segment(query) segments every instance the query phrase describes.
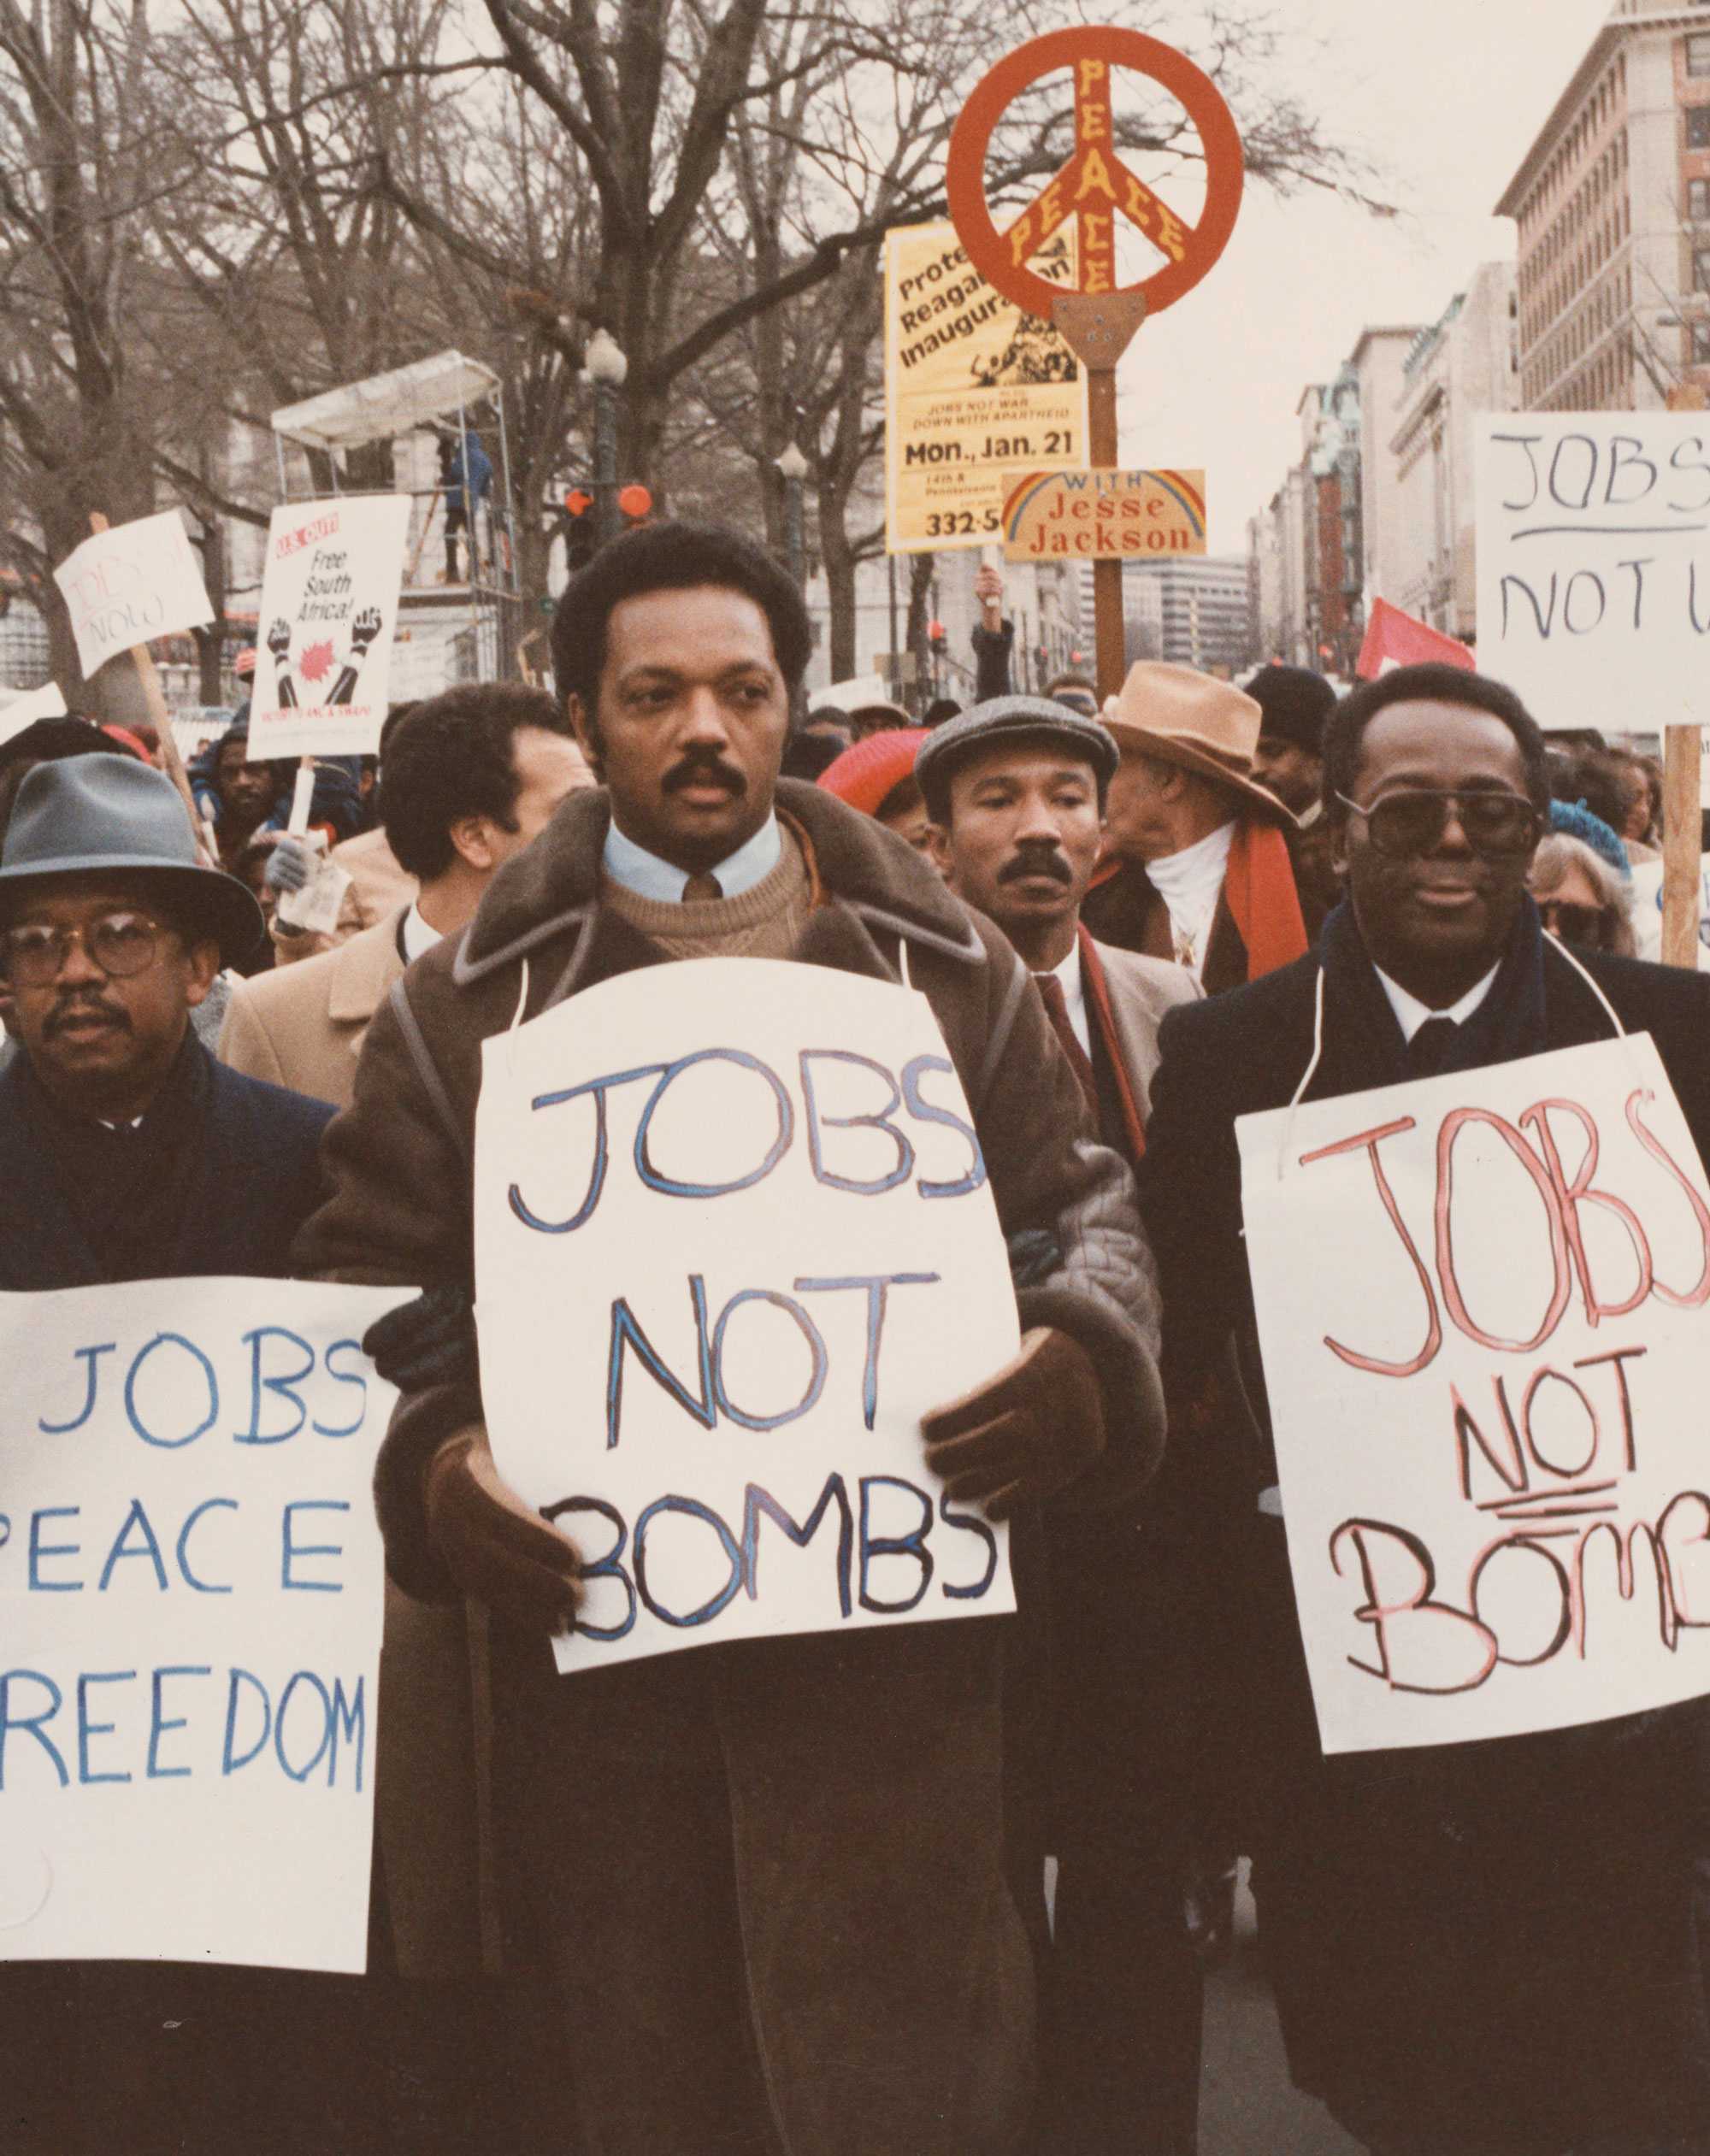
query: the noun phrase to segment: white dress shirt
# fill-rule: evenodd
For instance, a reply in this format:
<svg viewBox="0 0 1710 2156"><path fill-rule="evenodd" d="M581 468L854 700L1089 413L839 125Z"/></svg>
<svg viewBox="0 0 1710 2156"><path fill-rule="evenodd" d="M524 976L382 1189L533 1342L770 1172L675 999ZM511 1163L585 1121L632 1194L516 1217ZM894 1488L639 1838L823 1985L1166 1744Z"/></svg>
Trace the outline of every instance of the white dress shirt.
<svg viewBox="0 0 1710 2156"><path fill-rule="evenodd" d="M1061 985L1071 1028L1084 1053L1091 1059L1092 1046L1087 1010L1081 950L1077 938L1065 960L1051 970Z"/></svg>
<svg viewBox="0 0 1710 2156"><path fill-rule="evenodd" d="M410 963L433 948L442 938L442 934L426 922L416 903L412 903L401 922L400 939L402 951L406 964Z"/></svg>
<svg viewBox="0 0 1710 2156"><path fill-rule="evenodd" d="M1488 995L1500 969L1500 962L1454 1004L1442 1010L1433 1010L1413 996L1380 969L1374 967L1401 1030L1405 1042L1410 1046L1420 1028L1431 1018L1448 1018L1458 1025L1463 1024L1475 1013Z"/></svg>

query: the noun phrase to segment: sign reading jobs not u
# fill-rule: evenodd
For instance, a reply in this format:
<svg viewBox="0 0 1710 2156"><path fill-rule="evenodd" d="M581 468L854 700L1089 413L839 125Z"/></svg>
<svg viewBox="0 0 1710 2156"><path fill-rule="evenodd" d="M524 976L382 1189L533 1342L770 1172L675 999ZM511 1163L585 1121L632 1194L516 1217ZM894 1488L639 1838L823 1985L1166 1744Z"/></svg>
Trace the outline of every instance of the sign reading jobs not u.
<svg viewBox="0 0 1710 2156"><path fill-rule="evenodd" d="M366 1326L408 1293L227 1277L0 1296L0 1346L7 1370L0 1548L0 1958L205 1960L355 1973L365 1967L384 1568L370 1492L374 1459L395 1393L375 1377L357 1342Z"/></svg>
<svg viewBox="0 0 1710 2156"><path fill-rule="evenodd" d="M1652 1040L1640 1035L1241 1119L1238 1125L1247 1237L1295 1593L1323 1745L1328 1752L1458 1741L1584 1723L1710 1693L1710 1435L1703 1398L1710 1322L1710 1187Z"/></svg>
<svg viewBox="0 0 1710 2156"><path fill-rule="evenodd" d="M1014 1608L1005 1530L950 1502L924 1465L920 1416L985 1381L1017 1352L1018 1330L1005 1246L969 1110L929 1004L917 993L817 967L723 957L645 969L610 981L485 1046L475 1153L475 1252L483 1399L500 1473L579 1545L588 1597L575 1632L554 1645L560 1670L580 1670L717 1641L988 1614Z"/></svg>
<svg viewBox="0 0 1710 2156"><path fill-rule="evenodd" d="M1085 382L1077 362L1056 329L1005 297L971 264L952 225L947 222L892 230L886 241L887 548L893 553L977 545L994 539L1001 526L1007 468L1038 460L1053 465L1082 466L1087 455ZM1074 290L1076 259L1073 232L1064 232L1042 245L1034 268L1046 290Z"/></svg>
<svg viewBox="0 0 1710 2156"><path fill-rule="evenodd" d="M1515 688L1545 728L1703 725L1708 717L1704 682L1710 647L1710 421L1703 413L1505 414L1480 417L1477 445L1478 666Z"/></svg>

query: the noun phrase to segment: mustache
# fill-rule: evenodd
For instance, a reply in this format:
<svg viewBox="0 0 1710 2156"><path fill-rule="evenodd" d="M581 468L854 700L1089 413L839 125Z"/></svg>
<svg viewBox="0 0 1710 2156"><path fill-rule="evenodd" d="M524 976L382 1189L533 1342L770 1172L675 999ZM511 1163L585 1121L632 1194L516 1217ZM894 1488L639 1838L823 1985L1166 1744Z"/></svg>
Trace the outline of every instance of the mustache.
<svg viewBox="0 0 1710 2156"><path fill-rule="evenodd" d="M131 1022L126 1010L97 995L80 995L63 998L50 1014L44 1024L44 1037L51 1039L74 1020L98 1016L127 1030L131 1029Z"/></svg>
<svg viewBox="0 0 1710 2156"><path fill-rule="evenodd" d="M723 786L734 797L740 798L747 790L746 779L740 771L722 761L715 751L691 751L663 777L661 791L669 793L698 782L709 781Z"/></svg>
<svg viewBox="0 0 1710 2156"><path fill-rule="evenodd" d="M999 870L997 880L999 884L1043 875L1053 878L1065 885L1071 885L1074 880L1073 872L1064 856L1054 849L1046 851L1020 851Z"/></svg>

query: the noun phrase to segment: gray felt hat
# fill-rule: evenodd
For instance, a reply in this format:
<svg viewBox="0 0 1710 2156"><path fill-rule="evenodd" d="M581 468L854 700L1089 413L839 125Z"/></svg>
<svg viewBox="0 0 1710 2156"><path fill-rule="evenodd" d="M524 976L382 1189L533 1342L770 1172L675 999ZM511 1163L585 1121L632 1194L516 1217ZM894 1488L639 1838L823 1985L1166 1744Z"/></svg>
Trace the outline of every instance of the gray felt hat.
<svg viewBox="0 0 1710 2156"><path fill-rule="evenodd" d="M1119 749L1104 723L1049 698L1029 695L1008 695L978 704L934 729L921 747L914 768L930 812L946 804L950 775L968 756L997 744L1011 741L1047 739L1093 764L1101 799L1119 762Z"/></svg>
<svg viewBox="0 0 1710 2156"><path fill-rule="evenodd" d="M235 878L202 864L184 802L170 779L128 756L95 754L42 763L27 775L19 789L0 856L0 922L9 916L21 898L49 878L118 876L146 879L186 926L203 929L219 943L222 963L232 964L250 956L265 931L262 913L251 892Z"/></svg>

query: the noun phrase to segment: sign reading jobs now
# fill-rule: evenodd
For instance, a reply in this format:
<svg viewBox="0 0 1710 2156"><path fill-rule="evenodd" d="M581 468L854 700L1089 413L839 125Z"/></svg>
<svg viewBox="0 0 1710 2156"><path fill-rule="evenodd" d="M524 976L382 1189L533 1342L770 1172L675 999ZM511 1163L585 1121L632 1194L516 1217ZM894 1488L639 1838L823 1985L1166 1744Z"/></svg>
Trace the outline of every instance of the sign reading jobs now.
<svg viewBox="0 0 1710 2156"><path fill-rule="evenodd" d="M133 647L212 621L213 612L186 527L176 511L166 511L97 533L77 547L53 573L65 599L82 670L87 677L109 659Z"/></svg>
<svg viewBox="0 0 1710 2156"><path fill-rule="evenodd" d="M1449 1742L1568 1726L1653 1708L1710 1693L1710 1447L1702 1382L1710 1337L1710 1187L1650 1036L1637 1035L1240 1120L1245 1224L1294 1588L1322 1741L1327 1752Z"/></svg>
<svg viewBox="0 0 1710 2156"><path fill-rule="evenodd" d="M1480 417L1476 450L1478 666L1517 690L1543 728L1639 728L1710 722L1704 677L1710 651L1710 418L1701 413L1490 415Z"/></svg>
<svg viewBox="0 0 1710 2156"><path fill-rule="evenodd" d="M892 230L885 242L887 551L900 552L974 546L995 539L1000 530L1009 468L1035 464L1082 467L1087 458L1086 387L1081 368L1055 329L1006 299L971 265L952 224L945 223ZM1075 238L1066 230L1044 244L1031 267L1052 286L1075 290Z"/></svg>
<svg viewBox="0 0 1710 2156"><path fill-rule="evenodd" d="M562 1670L739 1638L986 1614L1014 1608L1005 1529L951 1504L925 1466L920 1416L982 1383L1016 1354L1019 1335L1005 1250L967 1105L929 1004L918 993L819 967L722 957L647 969L612 980L484 1046L475 1156L475 1253L483 1399L500 1473L578 1544L588 1594L576 1631L554 1646Z"/></svg>
<svg viewBox="0 0 1710 2156"><path fill-rule="evenodd" d="M209 1277L0 1296L0 1345L7 1373L0 1546L0 1959L162 1959L361 1973L366 1956L383 1567L370 1491L374 1459L395 1394L374 1376L357 1343L367 1325L411 1292Z"/></svg>

